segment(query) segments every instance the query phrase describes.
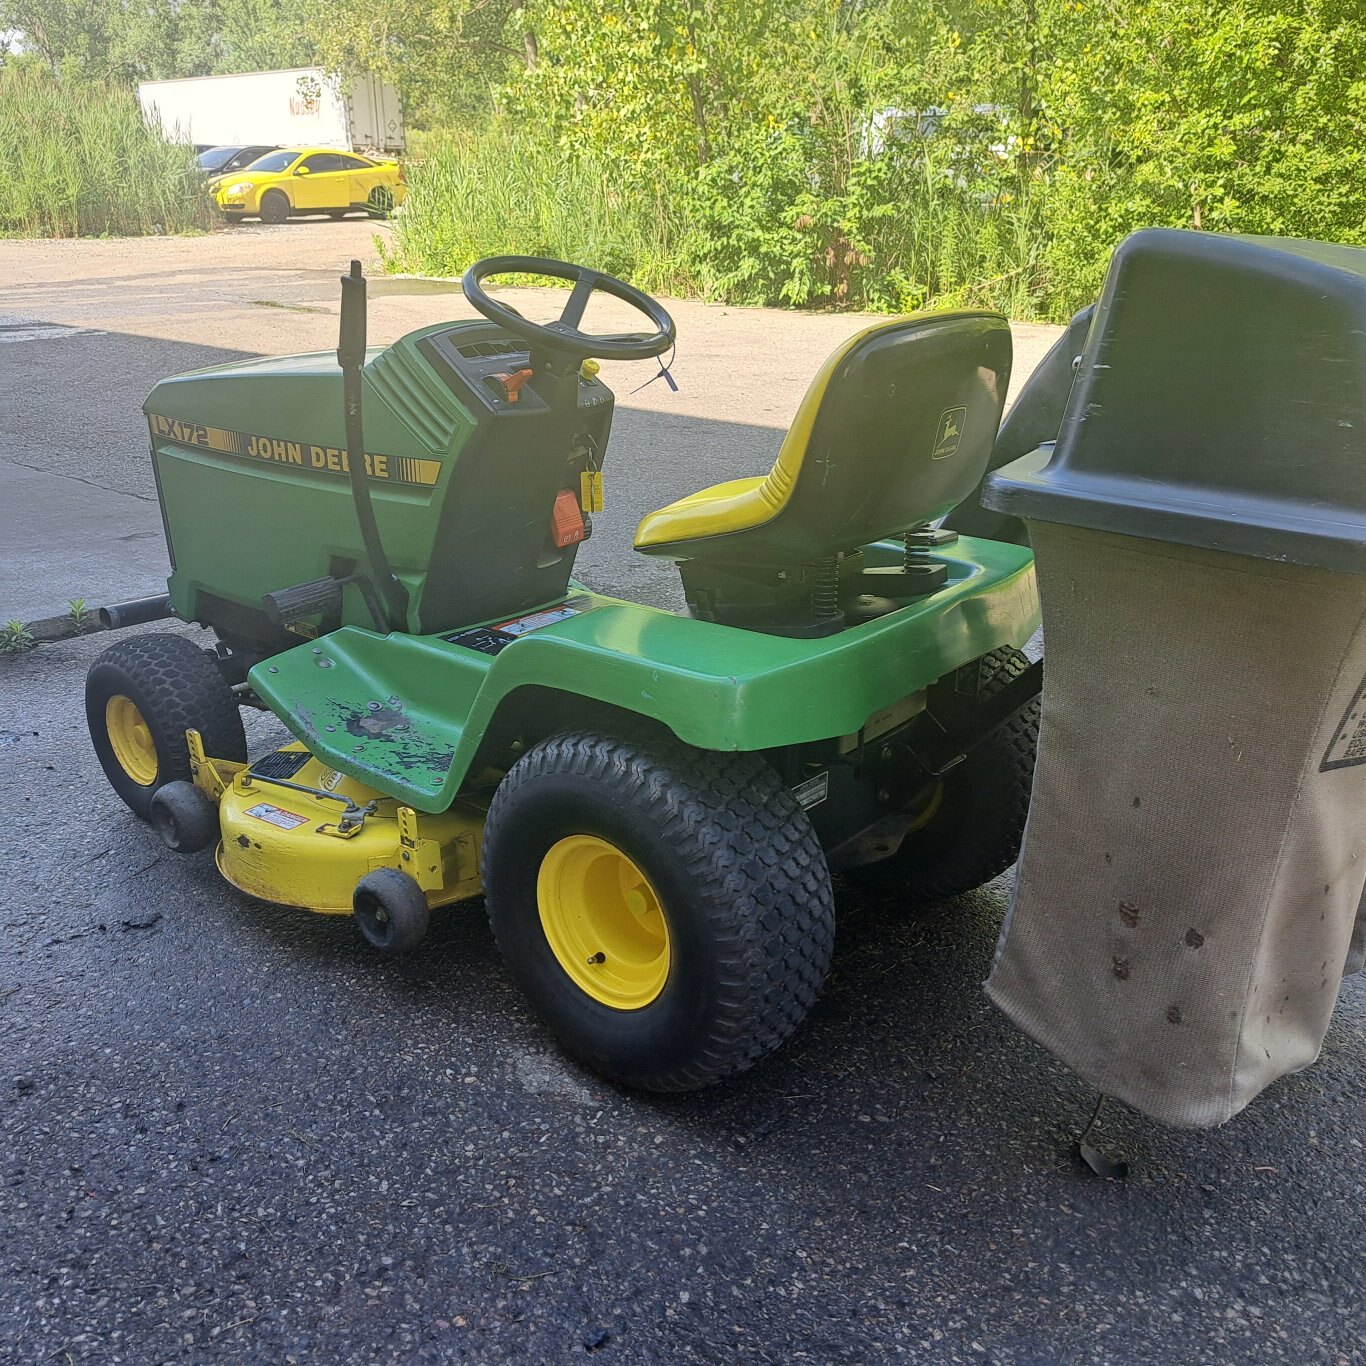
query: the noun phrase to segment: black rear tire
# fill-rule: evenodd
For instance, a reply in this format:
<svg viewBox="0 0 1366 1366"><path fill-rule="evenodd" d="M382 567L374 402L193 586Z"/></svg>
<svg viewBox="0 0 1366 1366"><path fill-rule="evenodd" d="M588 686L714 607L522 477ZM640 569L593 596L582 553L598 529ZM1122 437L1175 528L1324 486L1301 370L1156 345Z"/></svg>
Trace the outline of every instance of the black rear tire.
<svg viewBox="0 0 1366 1366"><path fill-rule="evenodd" d="M247 761L246 743L241 718L234 696L211 655L184 636L156 633L120 640L100 654L87 675L85 694L87 721L97 758L116 793L140 819L148 819L153 795L167 782L191 779L186 731L199 730L208 756L241 763ZM131 733L136 732L136 744L130 744Z"/></svg>
<svg viewBox="0 0 1366 1366"><path fill-rule="evenodd" d="M429 924L429 910L426 894L412 877L396 868L380 868L369 873L358 883L353 896L353 911L362 934L371 946L385 953L397 955L411 951L425 938Z"/></svg>
<svg viewBox="0 0 1366 1366"><path fill-rule="evenodd" d="M149 820L167 848L174 852L188 854L199 852L218 842L220 831L217 807L207 794L190 782L176 779L159 787L150 801Z"/></svg>
<svg viewBox="0 0 1366 1366"><path fill-rule="evenodd" d="M669 1093L704 1087L744 1071L783 1043L801 1023L816 999L834 948L834 908L828 869L810 821L771 767L756 755L698 751L669 737L617 738L581 731L547 738L524 755L501 782L489 810L483 845L483 878L491 926L511 974L566 1050L614 1082ZM607 849L609 866L630 868L649 898L651 921L664 924L660 977L630 1008L611 1004L626 997L583 985L608 955L589 952L585 960L560 957L547 936L556 913L548 908L542 870L554 868L558 849L584 842ZM613 893L587 877L579 924L589 923Z"/></svg>
<svg viewBox="0 0 1366 1366"><path fill-rule="evenodd" d="M291 206L287 197L282 191L269 190L261 197L259 217L262 224L275 225L284 223L288 218Z"/></svg>
<svg viewBox="0 0 1366 1366"><path fill-rule="evenodd" d="M380 219L387 219L391 214L395 206L395 201L393 193L388 187L380 185L373 188L366 202L366 210L370 217Z"/></svg>
<svg viewBox="0 0 1366 1366"><path fill-rule="evenodd" d="M937 790L928 795L926 823L909 834L892 858L851 870L850 877L870 889L900 895L914 905L944 901L990 882L1017 862L1031 795L1041 704L1036 696L943 776ZM1028 668L1031 661L1019 651L1006 646L981 658L980 699L987 699Z"/></svg>

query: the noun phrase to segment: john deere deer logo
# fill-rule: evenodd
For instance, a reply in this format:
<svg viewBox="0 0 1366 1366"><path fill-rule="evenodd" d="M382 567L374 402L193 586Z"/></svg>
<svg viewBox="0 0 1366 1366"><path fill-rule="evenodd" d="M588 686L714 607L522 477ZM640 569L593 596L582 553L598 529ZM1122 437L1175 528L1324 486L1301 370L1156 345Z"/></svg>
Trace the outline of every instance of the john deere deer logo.
<svg viewBox="0 0 1366 1366"><path fill-rule="evenodd" d="M967 415L967 407L955 407L944 412L939 420L932 456L934 460L946 459L955 454L960 446Z"/></svg>

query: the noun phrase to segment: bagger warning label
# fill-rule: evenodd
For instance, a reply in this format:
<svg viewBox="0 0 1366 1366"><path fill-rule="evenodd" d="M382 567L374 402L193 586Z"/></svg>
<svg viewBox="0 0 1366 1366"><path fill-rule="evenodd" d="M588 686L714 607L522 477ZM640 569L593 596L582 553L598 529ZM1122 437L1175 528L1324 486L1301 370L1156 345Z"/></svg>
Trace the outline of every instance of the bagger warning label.
<svg viewBox="0 0 1366 1366"><path fill-rule="evenodd" d="M339 448L213 427L149 413L149 426L153 439L211 451L253 463L267 463L313 473L349 476L349 464L346 452ZM430 487L436 484L441 470L441 461L366 452L365 457L366 474L373 480Z"/></svg>
<svg viewBox="0 0 1366 1366"><path fill-rule="evenodd" d="M1362 681L1334 734L1320 767L1320 772L1366 763L1366 680Z"/></svg>

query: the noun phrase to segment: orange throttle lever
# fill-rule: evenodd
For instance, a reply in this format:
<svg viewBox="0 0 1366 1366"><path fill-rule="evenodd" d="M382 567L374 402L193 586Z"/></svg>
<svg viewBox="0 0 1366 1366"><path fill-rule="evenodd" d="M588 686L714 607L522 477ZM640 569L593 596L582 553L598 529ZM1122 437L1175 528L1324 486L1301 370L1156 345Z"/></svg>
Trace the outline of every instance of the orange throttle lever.
<svg viewBox="0 0 1366 1366"><path fill-rule="evenodd" d="M528 367L512 372L504 372L495 374L489 377L502 385L508 404L515 404L519 402L521 389L533 377L534 371Z"/></svg>

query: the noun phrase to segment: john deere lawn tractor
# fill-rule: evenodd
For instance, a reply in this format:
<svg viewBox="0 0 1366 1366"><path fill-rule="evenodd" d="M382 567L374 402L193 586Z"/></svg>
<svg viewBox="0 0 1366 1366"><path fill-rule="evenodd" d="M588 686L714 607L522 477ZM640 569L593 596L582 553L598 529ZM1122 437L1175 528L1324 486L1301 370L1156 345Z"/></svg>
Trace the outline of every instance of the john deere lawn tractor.
<svg viewBox="0 0 1366 1366"><path fill-rule="evenodd" d="M213 631L211 649L165 632L120 639L91 668L86 703L95 748L115 791L177 851L213 850L224 878L260 901L355 916L367 941L389 953L415 948L434 908L482 897L509 971L565 1048L613 1080L655 1090L698 1088L743 1070L784 1041L811 1008L830 962L834 932L831 870L863 871L908 900L945 898L991 879L1015 860L1029 796L1039 673L1020 652L1040 619L1028 549L959 535L939 523L978 486L994 447L1011 365L1011 334L1002 316L978 311L910 315L865 328L839 347L816 376L770 472L708 488L645 517L634 549L678 564L688 607L679 614L595 594L571 576L599 506L614 403L595 362L657 358L674 343L674 324L659 302L609 275L537 257L493 257L471 267L463 289L483 319L434 325L367 352L360 267L344 278L339 351L234 363L163 381L145 403L172 570L167 596L107 609L115 624L170 615ZM509 273L551 276L572 286L559 321L535 324L485 291L488 278ZM634 306L646 331L590 336L580 326L596 290ZM239 707L268 709L297 740L250 759Z"/></svg>

